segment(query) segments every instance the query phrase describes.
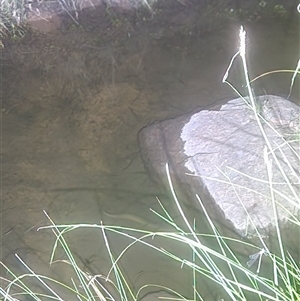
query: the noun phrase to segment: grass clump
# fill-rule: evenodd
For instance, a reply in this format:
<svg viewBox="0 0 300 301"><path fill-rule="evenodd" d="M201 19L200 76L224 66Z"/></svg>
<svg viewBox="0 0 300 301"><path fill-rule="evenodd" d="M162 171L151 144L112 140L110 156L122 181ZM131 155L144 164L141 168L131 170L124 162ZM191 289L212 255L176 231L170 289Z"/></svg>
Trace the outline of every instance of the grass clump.
<svg viewBox="0 0 300 301"><path fill-rule="evenodd" d="M4 47L3 45L3 41L5 37L9 37L13 39L21 37L24 35L24 30L22 29L22 25L25 19L26 19L27 3L25 0L0 0L0 48Z"/></svg>
<svg viewBox="0 0 300 301"><path fill-rule="evenodd" d="M0 48L4 48L3 42L5 38L15 39L22 38L25 34L25 23L30 12L43 18L41 10L46 10L50 7L58 13L64 12L72 19L75 24L79 25L78 20L78 13L83 7L88 6L94 7L94 3L89 0L47 0L40 2L41 1L15 0L0 0ZM153 3L158 0L127 0L128 6L132 5L139 6L144 6L152 11ZM122 5L124 1L111 1L115 5ZM109 0L106 5L110 7L110 2Z"/></svg>

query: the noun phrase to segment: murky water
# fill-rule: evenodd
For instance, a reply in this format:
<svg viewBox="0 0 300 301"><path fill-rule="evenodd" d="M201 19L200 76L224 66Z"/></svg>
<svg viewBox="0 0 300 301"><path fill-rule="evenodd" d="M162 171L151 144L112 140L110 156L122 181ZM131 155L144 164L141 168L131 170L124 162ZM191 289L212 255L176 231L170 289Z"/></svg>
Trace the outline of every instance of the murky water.
<svg viewBox="0 0 300 301"><path fill-rule="evenodd" d="M157 195L168 208L172 208L169 192L158 190L145 172L140 156L137 138L138 131L152 122L174 117L225 99L235 97L234 91L220 82L232 56L237 50L240 22L232 21L215 26L191 25L196 16L190 11L186 11L185 22L180 19L182 30L165 28L163 11L156 20L133 17L122 19L112 16L103 18L102 27L95 23L95 13L90 15L89 29L84 28L70 29L48 35L34 35L27 41L10 46L3 60L3 103L2 114L3 136L3 187L1 260L20 271L25 271L12 254L17 253L38 272L49 273L48 265L54 237L50 230L35 231L37 227L50 223L42 211L46 210L56 224L81 223L98 223L102 220L107 223L143 228L157 226L159 230L166 227L148 208L158 208ZM270 70L295 68L299 51L297 22L293 19L283 24L274 20L263 23L247 22L249 61L249 67L252 78ZM141 246L129 251L123 263L134 289L145 283L155 282L177 289L182 288L183 294L191 294L191 275L182 271L179 265L166 261L165 257L158 255ZM69 236L69 247L82 258L85 268L101 273L108 269L107 259L100 234L91 230L80 230ZM291 74L277 74L265 77L253 85L257 94L265 93L287 96ZM235 63L229 78L238 89L243 89L241 66ZM52 273L62 279L68 278L68 271L58 264L50 268ZM121 250L128 242L123 239L110 236L116 252ZM211 294L208 289L204 294L207 300L217 300L217 291ZM291 99L298 102L299 87L295 86ZM187 250L177 250L182 254L186 254Z"/></svg>

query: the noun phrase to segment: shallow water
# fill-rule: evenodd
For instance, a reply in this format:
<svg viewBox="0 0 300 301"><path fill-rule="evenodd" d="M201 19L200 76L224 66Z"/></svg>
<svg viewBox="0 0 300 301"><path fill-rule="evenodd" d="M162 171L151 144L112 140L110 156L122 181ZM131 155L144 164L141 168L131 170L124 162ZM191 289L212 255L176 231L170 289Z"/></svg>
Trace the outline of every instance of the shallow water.
<svg viewBox="0 0 300 301"><path fill-rule="evenodd" d="M50 230L35 231L37 227L50 224L42 210L46 211L56 223L99 223L100 219L107 223L142 228L157 225L160 230L166 227L148 208L159 209L156 196L172 211L172 200L168 191L160 191L146 174L140 156L137 135L140 129L155 121L174 117L225 99L236 97L233 91L221 81L232 56L237 50L239 21L231 20L214 28L211 24L192 26L195 15L191 11L185 11L186 24L167 30L163 20L173 17L174 24L179 14L172 14L167 10L153 20L151 16L145 21L137 16L130 15L127 20L104 16L102 22L103 27L99 26L94 13L83 15L82 21L86 27L74 29L65 27L63 31L47 35L33 35L22 42L9 45L3 59L3 98L2 121L3 128L2 229L1 260L18 270L25 271L12 255L17 253L38 272L49 273L48 264L54 238ZM249 69L252 78L270 70L295 68L299 53L297 20L292 19L283 24L275 20L263 22L247 22L245 27L248 33ZM181 287L185 295L191 294L191 275L173 263L141 246L129 251L122 265L130 277L132 286L136 288L145 283L154 281L175 288ZM91 230L79 230L69 235L69 247L82 258L84 268L102 273L108 269L107 258L99 233ZM284 96L288 94L291 74L276 74L265 77L254 84L256 94L275 94ZM230 74L230 79L239 90L243 90L241 65L236 63ZM112 234L110 238L115 251L121 251L128 242ZM62 279L69 278L69 271L57 265L50 268L52 273ZM211 293L203 282L199 287L205 291L206 300L216 300L218 292ZM291 99L298 102L299 86L295 86ZM189 254L187 249L177 250L181 254ZM112 19L121 25L112 27ZM116 219L103 212L115 213Z"/></svg>

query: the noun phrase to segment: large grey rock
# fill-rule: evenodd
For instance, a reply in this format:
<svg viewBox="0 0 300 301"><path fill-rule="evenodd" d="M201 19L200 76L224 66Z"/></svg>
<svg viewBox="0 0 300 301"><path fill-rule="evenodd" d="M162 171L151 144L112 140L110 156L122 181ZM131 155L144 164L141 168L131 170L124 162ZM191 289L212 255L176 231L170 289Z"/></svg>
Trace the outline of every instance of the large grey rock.
<svg viewBox="0 0 300 301"><path fill-rule="evenodd" d="M199 194L211 218L222 225L222 230L229 228L240 235L250 237L257 234L255 228L263 235L268 236L274 230L276 219L272 205L270 189L270 181L275 192L274 197L277 203L276 207L278 218L282 226L289 225L288 221L296 215L299 208L299 139L299 106L285 99L275 96L262 96L257 99L262 117L262 126L281 167L279 167L268 148L253 111L243 99L235 99L216 107L185 115L173 119L155 123L141 130L139 136L142 156L145 166L154 180L167 186L165 164L169 163L177 191L184 195L182 202L199 208L195 196L195 192ZM265 159L266 155L268 160L272 160L272 179L269 178Z"/></svg>

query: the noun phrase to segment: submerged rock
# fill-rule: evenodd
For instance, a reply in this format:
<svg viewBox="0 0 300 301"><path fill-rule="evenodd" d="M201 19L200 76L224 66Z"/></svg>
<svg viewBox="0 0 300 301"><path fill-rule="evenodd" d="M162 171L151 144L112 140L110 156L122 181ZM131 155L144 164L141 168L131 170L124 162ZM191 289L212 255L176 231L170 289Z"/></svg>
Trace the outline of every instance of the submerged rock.
<svg viewBox="0 0 300 301"><path fill-rule="evenodd" d="M219 105L215 107L185 115L173 119L155 123L141 130L139 136L142 156L145 166L152 177L159 183L167 184L166 180L165 163L169 164L177 190L183 197L182 201L197 208L201 208L195 197L196 193L200 196L209 215L213 220L222 226L220 230L230 229L242 237L252 237L257 235L257 231L264 236L269 236L274 229L278 219L283 228L290 229L291 224L287 222L297 215L300 201L299 196L299 141L300 135L299 128L299 106L285 99L275 96L262 96L257 98L257 110L260 115L261 129L253 111L246 101L240 98ZM298 240L295 231L291 239ZM276 207L271 199L275 200Z"/></svg>

